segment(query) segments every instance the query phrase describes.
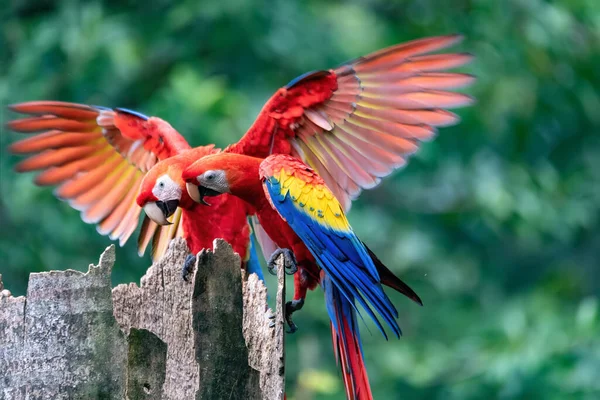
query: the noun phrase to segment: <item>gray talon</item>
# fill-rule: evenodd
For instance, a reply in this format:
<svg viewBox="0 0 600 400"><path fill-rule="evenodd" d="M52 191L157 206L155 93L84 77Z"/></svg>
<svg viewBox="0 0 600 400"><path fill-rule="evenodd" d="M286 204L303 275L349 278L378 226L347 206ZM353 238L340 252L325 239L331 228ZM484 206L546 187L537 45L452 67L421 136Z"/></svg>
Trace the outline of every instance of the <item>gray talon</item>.
<svg viewBox="0 0 600 400"><path fill-rule="evenodd" d="M284 248L285 249L277 248L273 253L269 259L268 264L268 271L273 275L277 275L277 262L278 257L282 254L284 255L284 266L286 274L292 275L298 271L297 262L295 256L291 250Z"/></svg>
<svg viewBox="0 0 600 400"><path fill-rule="evenodd" d="M296 311L301 310L304 304L304 299L298 299L300 300L295 300L287 302L285 306L285 320L288 325L290 329L286 332L290 333L295 333L298 329L297 325L293 322L292 318L292 314Z"/></svg>
<svg viewBox="0 0 600 400"><path fill-rule="evenodd" d="M188 280L188 276L192 271L195 264L196 259L196 255L189 254L186 258L182 270L182 276L183 280L187 282Z"/></svg>

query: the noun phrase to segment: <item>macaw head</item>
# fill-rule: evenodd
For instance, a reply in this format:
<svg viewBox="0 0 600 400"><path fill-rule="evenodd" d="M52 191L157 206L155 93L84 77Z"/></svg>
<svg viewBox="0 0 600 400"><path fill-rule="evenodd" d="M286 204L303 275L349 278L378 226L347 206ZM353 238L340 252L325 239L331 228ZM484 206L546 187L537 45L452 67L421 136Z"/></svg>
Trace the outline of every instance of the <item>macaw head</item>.
<svg viewBox="0 0 600 400"><path fill-rule="evenodd" d="M260 182L258 174L258 167L262 160L253 157L230 153L221 153L205 157L195 162L183 171L182 177L186 184L187 193L194 201L206 205L211 205L204 200L205 197L216 196L227 193L243 198L247 197L255 189L257 183L260 190Z"/></svg>
<svg viewBox="0 0 600 400"><path fill-rule="evenodd" d="M193 161L200 157L213 152L213 146L206 146L202 148L197 148L183 154L168 158L159 162L148 171L141 182L139 195L136 200L138 205L143 208L147 216L159 225L168 225L172 223L167 219L173 215L178 207L185 209L190 209L196 206L196 203L191 199L186 190L186 186L182 176L182 171Z"/></svg>

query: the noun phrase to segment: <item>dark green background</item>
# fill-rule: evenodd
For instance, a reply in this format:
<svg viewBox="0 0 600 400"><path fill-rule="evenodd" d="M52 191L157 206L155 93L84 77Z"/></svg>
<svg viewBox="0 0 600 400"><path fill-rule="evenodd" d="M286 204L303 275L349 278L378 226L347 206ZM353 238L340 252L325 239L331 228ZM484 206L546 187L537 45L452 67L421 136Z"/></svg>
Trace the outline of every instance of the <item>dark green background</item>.
<svg viewBox="0 0 600 400"><path fill-rule="evenodd" d="M405 169L386 180L382 186L361 196L348 216L358 233L382 259L419 292L426 306L421 308L393 293L405 337L387 342L371 326L363 330L364 351L376 399L600 399L600 320L597 300L600 286L600 136L600 4L597 0L417 1L370 0L349 2L228 0L140 1L5 1L0 13L0 101L3 105L24 100L49 99L128 107L167 119L194 144L216 143L223 147L242 135L269 96L292 78L308 70L325 68L395 43L424 36L460 32L468 37L457 49L474 53L477 61L464 70L478 75L478 82L467 91L479 99L474 107L461 110L462 124L441 130L438 139L424 147ZM80 220L77 212L53 197L50 189L34 187L31 174L18 176L11 168L18 160L4 150L18 135L4 130L1 135L0 186L0 271L8 288L16 294L24 294L28 272L72 268L85 270L110 242ZM344 396L331 349L327 316L320 291L316 291L296 319L301 330L288 338L288 399L339 399ZM133 242L118 250L115 283L138 281L150 260L137 258ZM3 121L12 116L2 110Z"/></svg>

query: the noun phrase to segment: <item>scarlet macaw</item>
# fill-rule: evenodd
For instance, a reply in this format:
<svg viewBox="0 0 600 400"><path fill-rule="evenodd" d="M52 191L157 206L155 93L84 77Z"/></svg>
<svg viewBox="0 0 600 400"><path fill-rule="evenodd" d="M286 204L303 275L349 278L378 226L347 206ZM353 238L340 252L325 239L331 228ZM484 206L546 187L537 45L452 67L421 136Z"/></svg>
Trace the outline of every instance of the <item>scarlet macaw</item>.
<svg viewBox="0 0 600 400"><path fill-rule="evenodd" d="M372 187L395 168L404 165L408 156L417 150L419 141L432 139L438 126L444 126L457 122L459 117L443 109L471 104L470 96L446 90L471 84L473 78L467 74L439 72L466 64L472 57L465 53L429 54L460 42L461 36L451 35L421 39L387 48L347 63L335 69L304 74L277 91L265 105L255 122L239 142L228 147L225 151L262 157L275 153L291 154L304 160L322 176L347 211L361 189ZM60 185L55 193L81 212L85 222L98 224L98 231L124 244L137 226L140 210L134 205L144 175L146 182L140 193L139 204L146 207L154 222L145 217L137 249L141 255L149 243L153 242L153 258L160 258L171 238L183 235L194 254L200 247L210 247L212 240L193 240L200 233L184 228L186 219L193 217L183 205L190 203L184 198L155 199L150 195L162 176L162 170L173 171L169 164L187 163L187 157L173 158L191 149L186 140L165 121L124 109L111 109L62 102L43 101L18 104L11 107L14 111L34 116L9 122L10 129L21 132L45 132L14 144L11 148L14 153L36 153L16 167L19 172L44 170L35 180L40 185ZM215 223L229 231L240 230L245 241L247 230L241 221L239 204L229 204L222 209L223 215L211 217ZM256 232L263 249L273 246L258 225ZM214 229L205 232L207 237L222 237L228 241L236 238ZM183 197L185 191L176 174L169 173L171 180L179 184ZM168 218L176 223L169 227L156 225L166 223ZM208 218L206 214L195 214L196 221ZM233 247L238 253L245 254L242 248ZM175 200L183 207L174 210ZM218 151L206 148L202 154ZM193 213L202 213L195 207Z"/></svg>
<svg viewBox="0 0 600 400"><path fill-rule="evenodd" d="M333 70L312 72L295 79L275 94L264 107L255 123L239 142L227 148L226 152L245 154L263 158L272 153L290 154L303 160L319 174L342 205L342 209L348 211L352 199L364 188L370 188L379 183L380 179L406 163L406 159L418 149L419 142L433 138L437 126L443 126L457 121L459 117L441 108L464 106L473 100L467 95L444 90L469 85L473 80L472 76L458 73L436 72L465 64L472 58L467 54L428 54L456 43L462 37L451 35L418 40L387 48L344 64ZM307 289L313 289L317 283L316 273L303 265L302 259L310 260L301 249L292 249L301 271L295 275L295 292L293 301L288 304L288 311L292 312L302 307ZM293 256L284 250L290 265ZM269 265L275 260L271 257Z"/></svg>
<svg viewBox="0 0 600 400"><path fill-rule="evenodd" d="M287 263L296 264L299 269L296 290L305 293L307 288L313 289L320 282L326 294L326 303L331 322L334 345L342 366L348 399L368 399L372 397L363 361L360 338L355 311L355 300L362 306L387 338L382 324L375 313L379 314L395 335L399 337L402 332L396 321L397 311L383 290L381 284L388 285L418 303L422 304L417 294L407 285L395 276L355 235L346 218L342 206L322 179L309 167L300 160L289 155L277 154L263 159L234 154L221 153L202 158L183 172L190 196L200 203L207 204L204 197L230 194L246 201L253 207L262 226L270 237L280 248L291 249L293 253L287 254ZM304 301L304 296L292 303L293 308L301 307Z"/></svg>
<svg viewBox="0 0 600 400"><path fill-rule="evenodd" d="M251 244L245 204L238 199L225 197L215 204L219 208L217 213L209 213L190 199L181 178L183 168L203 156L217 152L213 145L191 148L184 138L164 120L124 109L115 109L52 101L42 101L18 104L10 107L15 111L34 116L9 122L8 126L13 130L25 133L47 131L14 143L10 148L12 152L21 154L35 153L15 167L18 172L43 170L34 180L39 186L59 185L54 192L56 196L69 202L72 207L80 211L84 222L97 224L98 232L118 240L123 246L137 226L142 205L148 215L144 218L138 241L138 252L141 256L152 241L152 255L155 260L161 257L171 239L177 236L184 237L192 254L211 247L214 238L224 238L243 259L248 258ZM259 265L252 264L250 270L262 276ZM165 219L173 214L170 222Z"/></svg>

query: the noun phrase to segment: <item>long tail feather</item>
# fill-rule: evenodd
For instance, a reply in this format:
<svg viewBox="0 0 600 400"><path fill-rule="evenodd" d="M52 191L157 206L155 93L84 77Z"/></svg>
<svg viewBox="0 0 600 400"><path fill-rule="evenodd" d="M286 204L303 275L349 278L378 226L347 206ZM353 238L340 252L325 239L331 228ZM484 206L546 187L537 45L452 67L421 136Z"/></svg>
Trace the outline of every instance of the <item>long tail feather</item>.
<svg viewBox="0 0 600 400"><path fill-rule="evenodd" d="M326 298L327 307L331 321L332 340L333 348L342 371L347 400L369 400L373 398L363 357L362 348L355 310L351 302L337 288L328 277L322 274L322 283Z"/></svg>

